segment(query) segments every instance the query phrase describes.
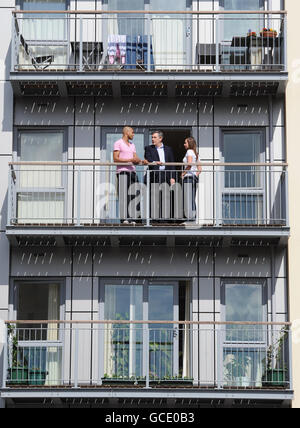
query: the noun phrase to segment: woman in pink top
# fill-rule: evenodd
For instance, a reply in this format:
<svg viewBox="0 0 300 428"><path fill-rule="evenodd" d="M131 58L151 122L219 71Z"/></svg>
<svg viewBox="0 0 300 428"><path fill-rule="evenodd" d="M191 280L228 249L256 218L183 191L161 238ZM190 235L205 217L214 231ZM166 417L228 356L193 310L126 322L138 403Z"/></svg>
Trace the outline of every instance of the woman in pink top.
<svg viewBox="0 0 300 428"><path fill-rule="evenodd" d="M125 127L123 130L123 137L114 143L114 149L113 158L115 163L120 164L124 163L128 165L118 165L117 170L119 193L119 199L120 219L125 224L129 223L128 219L133 218L137 219L137 214L131 215L130 214L128 209L131 201L136 195L130 196L128 190L131 185L138 182L138 178L136 174L136 169L135 165L138 165L144 163L138 158L135 146L132 142L134 135L134 130L130 127ZM133 220L131 223L136 224Z"/></svg>

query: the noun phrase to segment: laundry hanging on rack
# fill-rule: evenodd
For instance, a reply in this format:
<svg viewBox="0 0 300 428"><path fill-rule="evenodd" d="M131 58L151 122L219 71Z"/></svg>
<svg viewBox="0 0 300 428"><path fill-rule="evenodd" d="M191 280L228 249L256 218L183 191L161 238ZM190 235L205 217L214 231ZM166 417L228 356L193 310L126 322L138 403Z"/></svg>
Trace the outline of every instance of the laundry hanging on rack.
<svg viewBox="0 0 300 428"><path fill-rule="evenodd" d="M112 65L116 63L116 60L120 60L120 64L124 65L126 62L126 39L127 39L126 35L109 35L108 38L108 51L109 63Z"/></svg>
<svg viewBox="0 0 300 428"><path fill-rule="evenodd" d="M110 65L121 64L126 69L136 69L139 67L144 69L148 69L148 58L149 60L148 47L149 37L146 35L128 36L130 35L108 35L108 57ZM154 71L154 60L152 42L152 35L150 38L150 57L151 71Z"/></svg>
<svg viewBox="0 0 300 428"><path fill-rule="evenodd" d="M125 69L136 69L137 67L141 67L147 69L148 67L148 47L149 37L146 35L139 35L137 36L127 36L126 45L126 64ZM150 57L151 71L154 71L154 60L152 44L152 35L150 38Z"/></svg>

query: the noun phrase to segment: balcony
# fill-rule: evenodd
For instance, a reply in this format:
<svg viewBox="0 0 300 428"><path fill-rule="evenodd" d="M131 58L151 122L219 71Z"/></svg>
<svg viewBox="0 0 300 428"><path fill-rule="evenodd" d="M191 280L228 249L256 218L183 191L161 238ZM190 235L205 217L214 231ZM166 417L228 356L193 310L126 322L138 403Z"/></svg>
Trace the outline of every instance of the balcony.
<svg viewBox="0 0 300 428"><path fill-rule="evenodd" d="M10 321L6 323L7 340L4 351L3 383L1 393L2 398L14 399L23 397L90 398L172 399L207 400L233 399L248 400L288 400L293 398L290 354L291 338L290 324L238 322L226 323L206 322L130 321L123 318L115 321Z"/></svg>
<svg viewBox="0 0 300 428"><path fill-rule="evenodd" d="M103 163L15 162L10 164L8 202L8 220L6 233L12 244L17 245L36 239L41 244L42 238L61 245L70 244L87 239L90 243L95 241L100 245L107 241L117 246L139 238L140 242L151 240L175 245L189 238L189 242L220 245L230 245L232 241L253 243L285 244L289 234L288 201L288 177L287 164L251 163L234 164L208 163L201 164L202 171L197 170L198 179L187 178L181 179L185 164L165 164L165 171L152 170L157 166L137 166L136 172L117 173L117 168L132 168L132 165ZM174 178L175 184L170 184L170 178Z"/></svg>
<svg viewBox="0 0 300 428"><path fill-rule="evenodd" d="M13 18L11 82L17 95L126 97L130 96L179 97L250 95L273 95L284 92L287 79L287 16L285 11L217 12L126 12L122 11L56 12L35 12L13 11ZM273 30L264 32L264 28Z"/></svg>

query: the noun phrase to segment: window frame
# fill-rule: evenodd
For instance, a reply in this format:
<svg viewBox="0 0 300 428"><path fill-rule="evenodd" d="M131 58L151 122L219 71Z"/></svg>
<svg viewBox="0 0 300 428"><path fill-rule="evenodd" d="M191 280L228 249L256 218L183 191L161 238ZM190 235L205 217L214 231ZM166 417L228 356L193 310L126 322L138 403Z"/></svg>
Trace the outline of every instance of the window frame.
<svg viewBox="0 0 300 428"><path fill-rule="evenodd" d="M227 224L227 222L234 224L239 221L238 217L232 219L228 219L223 215L224 211L223 210L224 206L223 201L225 195L257 196L262 198L262 216L261 221L267 220L268 206L267 190L268 182L267 171L256 171L260 176L260 185L249 187L226 187L225 182L226 171L224 166L224 173L222 177L219 177L219 184L220 194L218 197L219 202L216 207L219 211L219 215L217 212L217 220ZM220 127L220 144L219 148L220 152L220 161L225 164L225 135L230 133L235 134L242 134L246 135L253 134L260 134L260 156L259 163L265 163L267 156L267 149L266 128L260 127ZM260 219L258 218L244 220L247 222L256 222ZM241 198L240 202L240 206L243 207L243 203ZM259 203L259 199L257 199L257 204Z"/></svg>
<svg viewBox="0 0 300 428"><path fill-rule="evenodd" d="M22 134L31 133L37 134L58 133L62 133L63 138L62 157L61 163L66 163L68 160L68 132L67 128L63 127L16 127L14 130L14 140L13 144L14 146L13 159L17 162L21 162L21 138ZM15 200L16 210L18 210L18 195L23 193L27 194L32 193L30 194L45 192L50 193L48 194L55 193L62 194L64 203L63 214L64 218L63 221L66 222L68 217L68 184L69 178L68 169L63 168L61 174L62 179L61 186L56 188L56 187L45 188L41 187L25 188L21 187L19 174L17 174L17 179L15 191ZM47 162L46 160L41 162ZM16 216L17 218L17 211Z"/></svg>
<svg viewBox="0 0 300 428"><path fill-rule="evenodd" d="M247 285L256 284L260 284L262 287L262 295L263 309L264 313L262 322L267 322L268 316L268 288L267 279L257 278L228 278L221 279L221 293L220 297L221 313L221 321L226 322L226 285L236 284Z"/></svg>
<svg viewBox="0 0 300 428"><path fill-rule="evenodd" d="M26 3L26 0L18 0L17 3L17 8L20 10L24 10L24 3ZM65 4L65 11L69 10L70 8L70 1L72 0L64 0ZM43 0L39 0L40 2Z"/></svg>
<svg viewBox="0 0 300 428"><path fill-rule="evenodd" d="M99 320L104 322L105 306L105 285L125 285L130 286L139 285L143 285L143 317L144 321L151 321L149 318L149 286L169 285L174 287L173 314L174 321L181 321L179 318L179 296L180 278L169 279L159 278L152 279L146 278L132 278L120 277L119 279L108 277L99 278ZM173 324L174 334L173 368L173 372L177 375L179 371L179 331L178 333L179 324ZM193 281L188 281L188 285L190 288L189 302L184 303L189 306L189 317L192 318L192 299ZM145 377L146 375L146 357L145 344L143 344L143 365L142 369ZM104 375L104 359L100 361L98 375L101 380ZM99 343L104 344L105 339L105 335L103 327L99 329ZM189 347L191 365L193 364L192 347L192 340ZM183 277L182 281L187 281L187 279ZM141 326L143 323L141 319ZM143 340L145 342L145 335Z"/></svg>
<svg viewBox="0 0 300 428"><path fill-rule="evenodd" d="M17 315L18 307L18 293L19 287L25 284L38 286L47 285L55 283L55 284L59 285L60 291L59 296L60 294L60 300L59 311L60 319L57 321L63 321L65 318L65 311L66 289L65 279L54 277L50 277L48 278L39 278L13 279L11 285L11 311L10 309L11 318L16 321L18 320L18 313Z"/></svg>

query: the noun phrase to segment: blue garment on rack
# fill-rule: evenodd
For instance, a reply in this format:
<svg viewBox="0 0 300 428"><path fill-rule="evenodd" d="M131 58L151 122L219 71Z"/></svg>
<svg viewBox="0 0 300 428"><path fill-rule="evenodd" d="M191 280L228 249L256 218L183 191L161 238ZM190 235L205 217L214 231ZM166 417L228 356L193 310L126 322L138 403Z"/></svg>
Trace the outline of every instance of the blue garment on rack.
<svg viewBox="0 0 300 428"><path fill-rule="evenodd" d="M127 36L126 43L126 64L124 68L128 70L137 68L137 66L141 66L147 70L148 68L148 36ZM152 37L151 35L150 44L150 57L151 71L154 71L154 60L152 44Z"/></svg>

